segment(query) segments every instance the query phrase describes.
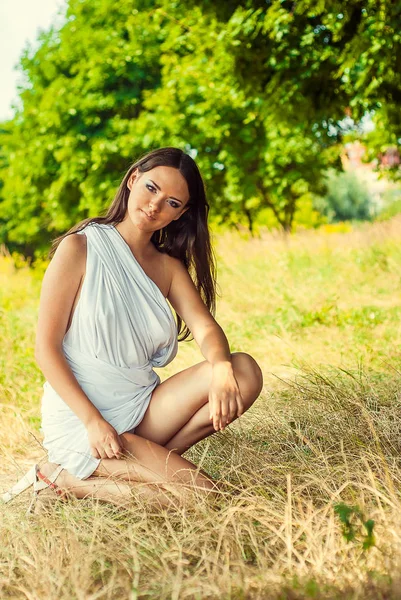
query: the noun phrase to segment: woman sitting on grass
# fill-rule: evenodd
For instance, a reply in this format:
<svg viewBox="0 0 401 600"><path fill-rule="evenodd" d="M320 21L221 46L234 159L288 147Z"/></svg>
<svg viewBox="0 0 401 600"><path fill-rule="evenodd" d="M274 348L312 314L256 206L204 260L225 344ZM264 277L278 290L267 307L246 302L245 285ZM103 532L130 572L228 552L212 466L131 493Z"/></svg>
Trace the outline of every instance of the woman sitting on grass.
<svg viewBox="0 0 401 600"><path fill-rule="evenodd" d="M196 490L203 495L218 487L206 473L181 456L187 449L216 431L222 430L249 408L259 395L263 384L261 369L253 358L246 353L231 353L226 336L213 317L215 302L215 274L207 222L209 208L201 175L193 158L176 148L161 148L147 154L129 168L105 217L88 218L55 240L50 255L52 259L43 278L37 332L36 359L46 379L42 401L42 431L49 462L34 466L3 498L6 502L34 483L33 499L29 511L41 500L74 495L79 498L91 496L121 505L126 504L134 492L165 507L172 503L168 492L182 499ZM177 335L184 341L191 333L206 359L161 382L153 367L162 367L171 362L177 353ZM177 314L176 322L167 300Z"/></svg>

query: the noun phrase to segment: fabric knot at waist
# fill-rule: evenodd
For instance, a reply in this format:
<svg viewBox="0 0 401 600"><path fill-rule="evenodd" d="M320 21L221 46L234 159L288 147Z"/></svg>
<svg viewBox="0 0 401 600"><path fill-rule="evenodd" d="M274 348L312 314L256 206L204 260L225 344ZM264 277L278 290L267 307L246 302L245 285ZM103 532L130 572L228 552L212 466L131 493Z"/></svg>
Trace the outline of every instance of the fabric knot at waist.
<svg viewBox="0 0 401 600"><path fill-rule="evenodd" d="M122 400L125 395L132 395L138 387L147 387L156 385L160 380L159 376L155 373L150 363L133 367L122 367L110 363L93 356L87 355L63 342L63 351L73 373L84 390L88 386L96 386L97 393L105 397L118 397Z"/></svg>

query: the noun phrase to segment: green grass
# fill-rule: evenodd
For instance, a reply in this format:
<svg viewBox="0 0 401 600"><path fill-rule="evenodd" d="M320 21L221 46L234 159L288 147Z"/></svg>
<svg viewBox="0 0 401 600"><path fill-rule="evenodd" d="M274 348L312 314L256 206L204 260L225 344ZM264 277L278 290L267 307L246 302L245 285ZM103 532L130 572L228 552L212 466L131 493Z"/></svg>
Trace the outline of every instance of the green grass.
<svg viewBox="0 0 401 600"><path fill-rule="evenodd" d="M216 233L220 293L216 317L229 338L232 350L250 352L262 367L266 386L251 410L225 430L195 445L185 456L224 482L228 493L213 507L204 504L170 513L152 511L134 503L130 510L85 500L57 506L50 516L27 520L23 515L29 499L24 495L0 509L0 598L198 599L215 599L398 598L400 582L398 558L401 550L400 484L401 480L401 356L400 352L401 276L401 218L342 232L308 231L285 238L267 233L254 240L240 234ZM43 265L36 272L6 256L0 259L0 448L3 467L0 486L4 488L44 453L40 444L40 400L43 377L33 357L37 309ZM181 344L177 359L159 374L165 378L203 358L194 342ZM365 523L373 523L370 537Z"/></svg>

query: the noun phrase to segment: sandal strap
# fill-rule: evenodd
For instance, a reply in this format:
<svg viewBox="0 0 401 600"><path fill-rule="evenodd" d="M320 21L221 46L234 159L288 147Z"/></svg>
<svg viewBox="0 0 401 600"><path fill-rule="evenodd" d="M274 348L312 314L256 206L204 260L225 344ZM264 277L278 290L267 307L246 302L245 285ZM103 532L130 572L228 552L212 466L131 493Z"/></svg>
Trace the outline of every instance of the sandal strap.
<svg viewBox="0 0 401 600"><path fill-rule="evenodd" d="M10 501L33 484L34 491L39 491L48 487L52 487L58 495L62 495L63 491L54 482L63 469L61 465L57 466L48 478L46 477L40 472L38 464L34 464L24 476L11 488L1 495L2 501L6 503Z"/></svg>
<svg viewBox="0 0 401 600"><path fill-rule="evenodd" d="M34 487L33 485L35 491L39 491L44 489L50 487L50 485L48 482L47 477L46 480L39 480L34 483ZM54 483L53 485L55 485Z"/></svg>
<svg viewBox="0 0 401 600"><path fill-rule="evenodd" d="M62 465L59 465L51 474L48 478L51 482L54 482L60 473L64 468Z"/></svg>
<svg viewBox="0 0 401 600"><path fill-rule="evenodd" d="M63 490L59 486L53 482L63 468L63 467L59 466L50 476L50 478L48 478L42 474L38 469L37 473L38 479L34 484L34 490L37 492L44 489L48 488L52 488L56 493L56 494L61 496L63 494Z"/></svg>
<svg viewBox="0 0 401 600"><path fill-rule="evenodd" d="M8 502L31 486L37 479L37 475L38 465L34 464L28 471L17 483L4 493L2 494L2 498L3 502Z"/></svg>

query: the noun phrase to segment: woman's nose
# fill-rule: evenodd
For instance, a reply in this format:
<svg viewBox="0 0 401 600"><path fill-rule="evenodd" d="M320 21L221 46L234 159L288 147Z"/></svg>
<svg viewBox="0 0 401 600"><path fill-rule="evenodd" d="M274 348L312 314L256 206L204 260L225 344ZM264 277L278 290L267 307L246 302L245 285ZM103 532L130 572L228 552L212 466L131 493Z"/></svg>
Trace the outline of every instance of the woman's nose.
<svg viewBox="0 0 401 600"><path fill-rule="evenodd" d="M165 200L163 197L159 197L158 199L154 198L149 202L149 209L153 212L160 212L161 209Z"/></svg>
<svg viewBox="0 0 401 600"><path fill-rule="evenodd" d="M160 211L160 207L159 209L156 202L152 202L150 203L149 204L149 212L151 213L155 213Z"/></svg>

